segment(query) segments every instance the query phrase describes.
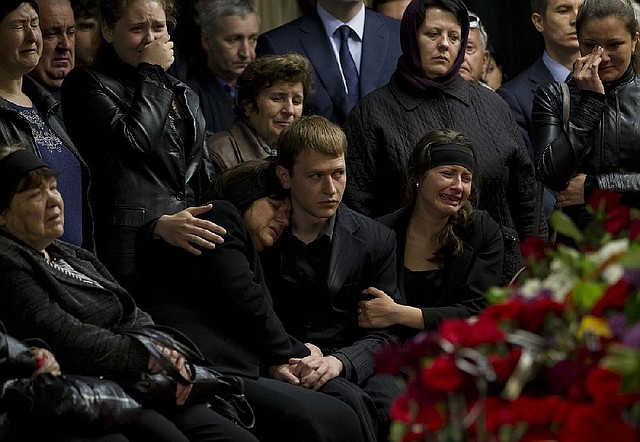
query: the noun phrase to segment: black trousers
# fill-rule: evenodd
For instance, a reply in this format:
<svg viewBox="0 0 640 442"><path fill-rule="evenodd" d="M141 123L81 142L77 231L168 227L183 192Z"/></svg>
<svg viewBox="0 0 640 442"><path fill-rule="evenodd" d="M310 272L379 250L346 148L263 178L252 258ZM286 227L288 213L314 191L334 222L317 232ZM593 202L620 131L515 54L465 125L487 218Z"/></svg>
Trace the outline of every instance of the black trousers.
<svg viewBox="0 0 640 442"><path fill-rule="evenodd" d="M139 418L134 423L118 429L117 433L103 434L99 436L74 434L74 428L60 429L54 431L50 428L38 428L37 421L31 421L31 429L22 426L21 430L12 436L11 441L50 442L259 442L254 435L213 411L204 405L194 405L180 411L165 415L151 409L143 409Z"/></svg>
<svg viewBox="0 0 640 442"><path fill-rule="evenodd" d="M256 423L254 432L261 442L359 442L364 440L360 427L359 419L353 409L341 401L326 395L281 381L267 378L245 379L245 394L253 408L256 416Z"/></svg>
<svg viewBox="0 0 640 442"><path fill-rule="evenodd" d="M401 388L397 381L390 375L379 374L369 377L360 386L344 378L338 377L327 382L319 391L327 395L338 398L353 409L358 416L362 432L366 442L387 442L391 421L390 411L393 400L401 394Z"/></svg>

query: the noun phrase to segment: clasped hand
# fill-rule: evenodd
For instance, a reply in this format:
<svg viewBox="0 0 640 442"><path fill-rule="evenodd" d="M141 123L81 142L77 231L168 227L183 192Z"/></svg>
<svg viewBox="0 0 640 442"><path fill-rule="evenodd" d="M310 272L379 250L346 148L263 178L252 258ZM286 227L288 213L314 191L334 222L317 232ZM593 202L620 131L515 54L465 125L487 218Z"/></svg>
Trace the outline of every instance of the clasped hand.
<svg viewBox="0 0 640 442"><path fill-rule="evenodd" d="M343 369L343 364L339 359L333 356L323 356L319 348L312 344L307 343L306 345L311 351L311 355L301 358L290 358L289 363L271 367L270 374L276 379L306 388L311 389L318 390L328 381L340 375Z"/></svg>
<svg viewBox="0 0 640 442"><path fill-rule="evenodd" d="M190 379L191 375L188 369L184 356L175 350L156 344L156 346L165 356L178 370L185 379ZM176 404L179 406L184 405L192 389L192 385L183 385L179 383L176 383ZM160 363L155 357L151 356L149 357L148 368L149 372L154 373L165 373L165 372Z"/></svg>

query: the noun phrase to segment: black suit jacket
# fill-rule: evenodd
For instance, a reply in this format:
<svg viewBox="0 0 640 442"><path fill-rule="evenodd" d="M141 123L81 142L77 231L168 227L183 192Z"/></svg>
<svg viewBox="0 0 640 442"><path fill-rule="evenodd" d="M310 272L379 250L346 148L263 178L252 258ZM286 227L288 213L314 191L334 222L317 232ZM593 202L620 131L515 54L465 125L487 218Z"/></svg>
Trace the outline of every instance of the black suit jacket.
<svg viewBox="0 0 640 442"><path fill-rule="evenodd" d="M257 56L272 54L298 53L307 57L311 62L314 72L313 95L305 106L305 113L321 115L338 124L344 124L347 112L347 98L339 66L319 15L315 9L311 13L263 34L259 37L256 49ZM365 19L360 70L360 97L364 96L387 83L395 69L401 52L399 35L400 27L399 21L367 9L365 13Z"/></svg>
<svg viewBox="0 0 640 442"><path fill-rule="evenodd" d="M181 330L197 344L212 364L220 371L254 377L258 377L260 367L286 363L290 357L305 357L311 353L303 344L288 335L272 307L272 299L264 281L262 268L250 236L236 208L228 202L219 200L214 202L214 208L202 217L226 228L225 241L213 250L202 250L202 256L196 256L159 240L153 239L152 224L147 225L138 233L136 248L138 263L143 280L143 293L148 293L144 303L156 322L173 326Z"/></svg>
<svg viewBox="0 0 640 442"><path fill-rule="evenodd" d="M535 91L541 86L555 81L551 73L544 63L541 56L534 64L506 83L496 91L507 103L511 109L513 116L521 130L530 156L533 162L534 154L534 150L530 134L531 128L531 113Z"/></svg>
<svg viewBox="0 0 640 442"><path fill-rule="evenodd" d="M296 299L299 292L295 284L284 279L282 266L283 240L261 254L268 285L273 296L275 309L289 330L299 339L312 342L321 347L326 356L330 353L342 361L344 368L343 376L359 385L374 373L372 355L385 343L395 338L385 329L360 329L357 322L357 304L365 298L361 291L372 286L384 291L396 300L400 302L396 272L395 235L393 231L371 219L350 210L341 204L336 215L327 279L328 297L332 306L331 312L324 317L319 317L318 313L305 311L298 307L303 304ZM305 330L305 336L299 336L293 330Z"/></svg>

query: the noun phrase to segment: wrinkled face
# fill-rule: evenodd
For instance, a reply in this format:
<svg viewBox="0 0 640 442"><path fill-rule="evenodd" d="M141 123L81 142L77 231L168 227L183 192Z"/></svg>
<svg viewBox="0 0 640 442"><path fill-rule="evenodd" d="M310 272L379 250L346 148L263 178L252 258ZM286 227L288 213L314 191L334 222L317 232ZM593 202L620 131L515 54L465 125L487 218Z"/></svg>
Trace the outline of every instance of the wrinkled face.
<svg viewBox="0 0 640 442"><path fill-rule="evenodd" d="M485 50L480 34L480 31L476 28L469 30L468 42L465 51L465 57L460 69L460 74L466 81L478 81L482 78L485 68L486 63L489 61L489 52Z"/></svg>
<svg viewBox="0 0 640 442"><path fill-rule="evenodd" d="M592 19L586 22L582 27L580 36L580 50L583 56L589 54L595 46L600 46L604 48L602 56L602 60L598 68L598 75L603 83L607 83L617 79L623 74L631 62L631 58L638 40L638 33L631 35L626 29L622 20L616 17L611 16L601 19Z"/></svg>
<svg viewBox="0 0 640 442"><path fill-rule="evenodd" d="M557 50L575 52L578 48L578 42L575 25L578 11L584 0L548 0L547 8L542 15L536 13L532 14L532 18L535 28L542 34L545 41L545 46L552 51Z"/></svg>
<svg viewBox="0 0 640 442"><path fill-rule="evenodd" d="M143 49L152 42L168 34L165 11L161 2L154 0L136 0L124 10L122 15L111 30L105 25L102 30L103 36L108 43L112 43L113 47L119 58L129 65L137 67L141 60Z"/></svg>
<svg viewBox="0 0 640 442"><path fill-rule="evenodd" d="M310 149L306 149L298 156L291 172L281 166L277 168L281 185L286 189L290 189L291 199L294 217L299 220L308 220L313 223L325 221L335 213L341 201L346 184L346 168L344 154L337 157L332 157L321 154Z"/></svg>
<svg viewBox="0 0 640 442"><path fill-rule="evenodd" d="M0 215L0 227L38 251L42 251L56 239L64 233L64 206L62 198L57 189L57 180L52 177L43 180L42 185L37 188L28 190L18 193L11 199L9 207Z"/></svg>
<svg viewBox="0 0 640 442"><path fill-rule="evenodd" d="M76 34L75 57L77 66L92 65L94 60L99 42L98 22L96 18L90 18L85 17L76 19Z"/></svg>
<svg viewBox="0 0 640 442"><path fill-rule="evenodd" d="M471 191L472 183L472 175L470 171L464 167L455 165L445 165L436 167L428 170L423 176L419 186L416 204L425 208L429 212L435 215L443 218L448 217L456 213L467 201Z"/></svg>
<svg viewBox="0 0 640 442"><path fill-rule="evenodd" d="M42 39L38 15L31 5L24 3L7 15L0 23L0 71L5 72L13 78L19 77L33 70L38 63L42 50Z"/></svg>
<svg viewBox="0 0 640 442"><path fill-rule="evenodd" d="M201 40L202 46L207 56L207 66L215 75L230 84L235 84L238 77L255 58L255 49L259 33L259 20L257 15L253 13L245 16L234 15L223 17L218 30L206 30L201 33Z"/></svg>
<svg viewBox="0 0 640 442"><path fill-rule="evenodd" d="M59 89L65 77L73 68L75 64L75 24L73 12L69 0L50 0L44 1L40 0L38 3L43 45L42 55L37 66L31 74L39 82L51 88Z"/></svg>
<svg viewBox="0 0 640 442"><path fill-rule="evenodd" d="M267 197L254 201L244 214L243 218L257 251L260 252L272 246L282 234L283 230L289 223L289 218L291 214L291 204L289 199L279 200Z"/></svg>
<svg viewBox="0 0 640 442"><path fill-rule="evenodd" d="M461 27L457 20L456 16L451 12L437 7L429 7L426 12L425 19L418 30L418 42L423 70L426 76L430 79L446 74L452 67L461 48Z"/></svg>
<svg viewBox="0 0 640 442"><path fill-rule="evenodd" d="M302 83L290 83L282 81L278 81L271 86L260 90L256 99L256 106L248 102L244 107L245 112L250 122L256 130L265 140L270 146L274 147L282 130L289 126L294 120L300 117L302 113L304 96Z"/></svg>

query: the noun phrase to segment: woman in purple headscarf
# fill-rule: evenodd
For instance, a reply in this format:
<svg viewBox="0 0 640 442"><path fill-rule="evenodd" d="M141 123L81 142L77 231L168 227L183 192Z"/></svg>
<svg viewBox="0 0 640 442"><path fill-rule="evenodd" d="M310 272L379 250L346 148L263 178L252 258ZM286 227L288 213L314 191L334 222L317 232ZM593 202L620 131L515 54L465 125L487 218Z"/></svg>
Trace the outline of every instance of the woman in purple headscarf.
<svg viewBox="0 0 640 442"><path fill-rule="evenodd" d="M461 0L413 0L406 9L401 23L401 42L403 54L389 83L362 99L348 116L345 127L349 143L349 154L347 160L347 184L344 201L352 208L374 218L392 212L402 207L408 160L412 148L425 133L435 128L449 128L468 135L476 148L480 180L479 208L487 211L500 226L504 242L504 263L501 282L507 283L522 265L518 241L533 232L535 213L535 182L533 169L522 138L507 106L497 94L480 85L466 81L460 77L459 70L464 58L469 28L468 11ZM546 225L541 231L546 234Z"/></svg>

